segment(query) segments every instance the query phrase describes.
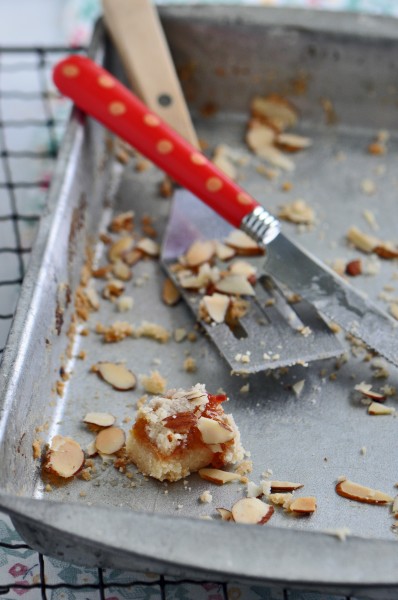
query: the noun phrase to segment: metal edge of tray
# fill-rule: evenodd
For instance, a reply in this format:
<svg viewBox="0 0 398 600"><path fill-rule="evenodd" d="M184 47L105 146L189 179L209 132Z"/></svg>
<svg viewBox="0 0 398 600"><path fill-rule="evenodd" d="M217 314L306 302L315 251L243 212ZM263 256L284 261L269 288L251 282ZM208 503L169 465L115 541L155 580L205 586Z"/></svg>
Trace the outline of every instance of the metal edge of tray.
<svg viewBox="0 0 398 600"><path fill-rule="evenodd" d="M94 507L40 500L2 493L0 497L0 509L10 515L17 529L32 547L70 561L84 564L132 569L156 569L173 575L188 574L215 579L225 578L286 584L311 588L344 591L350 594L353 590L398 587L398 557L395 551L395 542L350 537L343 543L334 535L267 527L254 527L141 513L105 507ZM24 339L27 327L34 328L34 316L30 312L32 295L43 263L57 212L57 196L62 188L59 183L51 188L47 212L42 221L28 272L26 276L0 372L0 380L5 381L1 412L5 415L16 392L16 384L29 357ZM69 123L56 171L66 177L74 170L68 156L69 149L83 137L83 129L75 111ZM89 54L94 55L102 41L103 29L98 25ZM234 11L230 7L227 12L229 20L234 19ZM308 22L318 17L315 12L308 15ZM241 20L242 11L237 9L235 19ZM250 10L244 9L247 19L252 19ZM173 14L163 8L162 15ZM370 18L375 27L379 20ZM356 32L354 27L350 32L351 37ZM220 16L219 9L214 14ZM276 15L281 11L271 11Z"/></svg>

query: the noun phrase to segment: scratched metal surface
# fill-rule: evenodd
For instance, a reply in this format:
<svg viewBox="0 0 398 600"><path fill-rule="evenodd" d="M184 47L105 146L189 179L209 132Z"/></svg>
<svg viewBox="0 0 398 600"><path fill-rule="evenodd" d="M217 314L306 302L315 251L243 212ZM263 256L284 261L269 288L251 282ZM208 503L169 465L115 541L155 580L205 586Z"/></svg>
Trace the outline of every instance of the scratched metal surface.
<svg viewBox="0 0 398 600"><path fill-rule="evenodd" d="M97 360L124 361L139 376L157 368L173 388L203 382L212 393L222 386L231 399L225 410L233 413L253 462L252 480L258 483L264 470L272 469L274 479L302 481L305 495L316 495L319 509L311 518L291 518L278 509L267 527L277 537L282 530L294 530L292 547L297 549L295 565L282 565L280 578L316 581L315 571L331 582L333 569L348 569L341 581L396 583L390 563L395 536L389 508L353 503L334 494L335 481L341 475L392 494L397 480L396 459L397 421L395 417L370 417L352 390L355 384L364 381L397 386L397 370L389 366L389 380L375 380L369 363L353 357L336 372L334 360L291 369L286 374L261 374L245 379L233 377L213 346L201 335L196 342L158 344L151 340L127 339L118 344L102 345L93 330L97 322L109 323L123 318L139 325L143 319L158 322L172 331L177 327L193 330L195 322L184 304L170 309L159 300L164 273L156 261L139 262L126 292L134 297L133 311L120 315L110 303L102 302L100 312L90 315L88 337L77 337L74 352L85 350L87 359L65 362L72 375L60 399L53 390L67 342L66 334L72 308L66 301L63 284L76 287L86 243L90 241L100 264L104 248L94 241L98 223L105 227L112 214L133 208L137 215L152 214L161 239L167 222L169 202L158 197L157 187L163 176L154 168L138 174L131 163L122 173L115 193L109 189L109 172L116 169L103 156L104 140L102 130L92 122L83 130L75 118L69 130L44 224L2 368L5 385L0 453L2 462L1 485L8 495L1 501L30 542L59 554L63 535L55 542L47 532L45 511L34 525L13 506L12 496L40 500L40 506L60 500L60 529L65 535L68 525L62 518L62 506L76 503L76 519L83 519L78 507L84 505L95 518L99 507L111 507L109 523L121 507L134 514L144 511L173 517L164 526L184 517L195 518L190 530L192 559L195 549L194 538L204 527L198 516L216 517L215 507L228 507L245 492L239 484L211 488L213 503L201 504L198 496L210 486L195 475L172 485L144 479L131 466L132 480L96 459L97 471L90 483L78 479L47 493L30 451L36 428L47 421L48 429L40 435L47 441L56 433L74 436L85 448L93 437L80 423L87 411L109 411L116 415L120 425L128 430L127 418L134 419L134 406L144 389L123 393L113 391L88 370ZM323 260L358 258L358 253L344 243L344 234L353 223L370 232L362 213L366 209L374 211L383 239L395 239L398 230L396 156L398 147L394 119L397 104L396 65L391 58L398 49L398 37L386 20L352 18L348 32L335 33L338 22L313 16L306 25L298 23L294 10L289 14L293 25L286 24L286 13L228 9L228 13L207 7L206 14L196 8L162 13L178 67L185 67L184 85L192 107L199 136L209 143L209 151L222 141L246 155L249 163L239 168L242 185L273 212L288 199L304 198L318 213L315 229L301 234L294 225L284 225L285 232ZM313 138L313 148L294 156L296 171L269 182L255 170L259 162L250 155L242 142L248 113L248 99L255 93L287 93L302 114L297 131ZM312 549L304 532L318 532L347 526L353 535L373 540L366 551L369 560L379 554L380 563L370 576L363 563L352 565L352 574L337 544L322 543L312 576L302 569L299 548ZM397 264L384 262L378 275L354 279L353 284L386 308L377 296L386 284L397 288ZM103 550L114 543L105 524L95 541L89 521L80 536L105 553L108 565L115 554ZM391 135L386 156L370 156L365 150L380 128L388 129ZM239 573L238 567L223 560L222 552L217 563L204 563L203 570ZM334 125L326 124L319 98L331 99L338 119ZM96 553L74 548L61 551L75 560L92 564ZM270 580L274 572L258 561L250 577ZM57 304L66 310L60 336L54 329L53 313ZM218 112L211 118L200 117L200 107L209 100L217 104ZM197 359L198 373L185 373L183 363L188 354ZM376 194L364 195L360 183L366 178L375 182ZM101 56L102 34L98 29L92 53ZM222 529L223 544L235 536L236 528ZM291 389L292 383L306 380L300 398ZM112 48L105 62L120 74ZM154 544L150 560L164 560ZM281 183L292 181L292 192L282 192ZM307 81L303 94L292 81ZM134 553L134 534L124 554ZM94 149L98 156L93 164L87 157ZM168 558L172 567L181 566L176 558ZM267 556L270 565L277 568L274 558ZM248 382L249 394L239 391ZM396 407L396 395L387 402ZM35 503L30 503L33 518Z"/></svg>

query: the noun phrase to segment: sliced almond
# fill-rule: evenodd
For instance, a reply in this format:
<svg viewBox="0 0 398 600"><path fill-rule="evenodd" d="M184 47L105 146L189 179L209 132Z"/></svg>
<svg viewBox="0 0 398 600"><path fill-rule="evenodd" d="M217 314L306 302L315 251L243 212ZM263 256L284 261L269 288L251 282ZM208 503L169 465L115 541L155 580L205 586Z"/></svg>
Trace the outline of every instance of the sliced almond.
<svg viewBox="0 0 398 600"><path fill-rule="evenodd" d="M378 244L379 240L375 237L364 233L360 231L357 227L353 226L348 231L346 235L349 242L350 242L358 249L366 253L371 253Z"/></svg>
<svg viewBox="0 0 398 600"><path fill-rule="evenodd" d="M246 134L246 142L250 149L256 153L264 147L272 146L275 138L275 131L270 127L266 125L259 123L255 123L255 125L250 127Z"/></svg>
<svg viewBox="0 0 398 600"><path fill-rule="evenodd" d="M398 515L398 494L394 499L391 511L392 511L392 513L396 518Z"/></svg>
<svg viewBox="0 0 398 600"><path fill-rule="evenodd" d="M253 296L255 295L254 289L245 276L237 274L232 274L226 276L215 284L216 290L225 294Z"/></svg>
<svg viewBox="0 0 398 600"><path fill-rule="evenodd" d="M105 299L112 300L122 295L125 289L125 284L117 279L113 279L107 283L104 287L102 294Z"/></svg>
<svg viewBox="0 0 398 600"><path fill-rule="evenodd" d="M115 390L124 391L135 389L137 381L136 377L124 364L120 364L109 362L100 362L93 366L92 370L98 373L101 378L112 386Z"/></svg>
<svg viewBox="0 0 398 600"><path fill-rule="evenodd" d="M372 402L368 407L368 414L378 416L387 415L391 415L395 413L395 408L386 406L377 402Z"/></svg>
<svg viewBox="0 0 398 600"><path fill-rule="evenodd" d="M222 243L223 242L216 241L215 246L215 250L217 258L222 261L226 261L234 257L235 256L235 252L234 248L233 248Z"/></svg>
<svg viewBox="0 0 398 600"><path fill-rule="evenodd" d="M97 450L103 454L109 455L117 452L124 446L125 440L125 434L123 430L119 428L115 427L110 427L103 430L98 434L96 438L95 443Z"/></svg>
<svg viewBox="0 0 398 600"><path fill-rule="evenodd" d="M305 486L304 485L300 483L296 483L287 481L278 481L274 480L270 482L272 492L291 492L301 488Z"/></svg>
<svg viewBox="0 0 398 600"><path fill-rule="evenodd" d="M201 435L202 439L205 444L220 444L225 443L233 439L235 435L234 432L225 425L220 423L221 422L205 417L200 417L198 420L197 427Z"/></svg>
<svg viewBox="0 0 398 600"><path fill-rule="evenodd" d="M112 271L114 276L119 279L123 281L128 281L131 279L132 275L131 269L129 267L126 263L119 259L114 262L114 263L112 267Z"/></svg>
<svg viewBox="0 0 398 600"><path fill-rule="evenodd" d="M84 292L87 298L92 309L96 311L100 309L100 303L98 295L94 287L87 287Z"/></svg>
<svg viewBox="0 0 398 600"><path fill-rule="evenodd" d="M259 254L263 254L264 250L249 236L243 231L238 229L232 230L224 241L227 245L232 247L240 254L252 255Z"/></svg>
<svg viewBox="0 0 398 600"><path fill-rule="evenodd" d="M338 482L335 489L338 495L356 501L371 504L385 504L393 502L393 498L387 494L377 490L358 484L346 479Z"/></svg>
<svg viewBox="0 0 398 600"><path fill-rule="evenodd" d="M92 457L96 455L98 451L95 445L95 440L91 441L93 442L90 442L86 449L86 454L88 457Z"/></svg>
<svg viewBox="0 0 398 600"><path fill-rule="evenodd" d="M84 464L84 453L79 444L71 438L59 435L55 435L51 442L51 445L46 455L44 467L46 471L57 475L63 478L70 478L79 472L82 468Z"/></svg>
<svg viewBox="0 0 398 600"><path fill-rule="evenodd" d="M307 497L300 497L293 500L293 502L289 503L289 511L299 514L310 514L315 512L317 507L316 498L312 496Z"/></svg>
<svg viewBox="0 0 398 600"><path fill-rule="evenodd" d="M133 266L143 258L143 253L142 251L137 249L138 248L134 248L124 254L123 256L123 260L127 265L132 266Z"/></svg>
<svg viewBox="0 0 398 600"><path fill-rule="evenodd" d="M224 471L219 469L211 468L203 468L198 471L199 476L203 479L209 481L218 485L223 485L230 482L240 480L241 478L240 474Z"/></svg>
<svg viewBox="0 0 398 600"><path fill-rule="evenodd" d="M266 160L272 165L279 168L289 172L293 171L295 169L295 165L293 161L287 156L281 152L278 148L271 146L263 146L256 151L257 156Z"/></svg>
<svg viewBox="0 0 398 600"><path fill-rule="evenodd" d="M159 256L160 252L160 248L159 244L150 238L147 237L142 239L137 243L136 248L141 251L148 256L155 257Z"/></svg>
<svg viewBox="0 0 398 600"><path fill-rule="evenodd" d="M215 251L215 243L210 240L197 240L191 245L185 254L185 259L186 265L191 267L195 267L200 265L211 260L214 255Z"/></svg>
<svg viewBox="0 0 398 600"><path fill-rule="evenodd" d="M279 218L298 224L313 224L315 221L315 215L314 211L303 199L298 199L294 201L286 204L281 207L278 214Z"/></svg>
<svg viewBox="0 0 398 600"><path fill-rule="evenodd" d="M298 118L297 112L291 104L284 98L275 94L266 97L256 96L253 99L250 106L252 115L261 118L272 125L276 130L281 131L294 126L297 122Z"/></svg>
<svg viewBox="0 0 398 600"><path fill-rule="evenodd" d="M218 152L217 149L213 157L212 162L232 180L236 180L237 176L237 172L235 167L233 163L226 153L219 150Z"/></svg>
<svg viewBox="0 0 398 600"><path fill-rule="evenodd" d="M312 145L312 141L310 138L295 134L285 133L280 133L276 138L276 144L282 149L287 151L294 152L308 148Z"/></svg>
<svg viewBox="0 0 398 600"><path fill-rule="evenodd" d="M118 215L114 216L109 226L110 231L114 232L127 231L132 231L133 227L134 219L134 211L130 210L122 213Z"/></svg>
<svg viewBox="0 0 398 600"><path fill-rule="evenodd" d="M224 508L216 508L217 511L220 515L222 520L225 521L232 521L234 520L232 514L233 513L229 510Z"/></svg>
<svg viewBox="0 0 398 600"><path fill-rule="evenodd" d="M381 394L372 390L372 386L369 384L364 383L366 382L360 382L362 383L356 385L354 389L358 391L368 398L369 398L378 402L382 402L386 399L386 395L385 394Z"/></svg>
<svg viewBox="0 0 398 600"><path fill-rule="evenodd" d="M86 414L83 420L84 422L89 424L94 425L101 427L107 427L112 426L115 422L115 417L108 413L96 412L92 412Z"/></svg>
<svg viewBox="0 0 398 600"><path fill-rule="evenodd" d="M172 280L167 278L164 282L162 290L162 299L165 304L169 306L174 306L179 302L181 298L181 294L178 288L177 288Z"/></svg>
<svg viewBox="0 0 398 600"><path fill-rule="evenodd" d="M134 241L133 237L129 236L124 236L119 239L110 246L108 253L108 255L110 262L114 262L122 258L124 254L128 252L132 249L134 245Z"/></svg>
<svg viewBox="0 0 398 600"><path fill-rule="evenodd" d="M232 508L232 515L235 522L245 524L254 524L263 525L269 520L274 512L273 506L267 504L256 498L243 498L235 503Z"/></svg>
<svg viewBox="0 0 398 600"><path fill-rule="evenodd" d="M398 258L398 249L393 247L391 244L379 242L377 246L374 247L373 252L383 259L389 260Z"/></svg>
<svg viewBox="0 0 398 600"><path fill-rule="evenodd" d="M204 306L208 314L213 321L217 323L223 323L230 303L230 298L223 294L214 293L212 296L204 296L202 300Z"/></svg>
<svg viewBox="0 0 398 600"><path fill-rule="evenodd" d="M257 274L257 270L255 266L246 261L242 260L238 260L230 265L229 270L230 274L235 274L242 275L248 279L252 284L255 279Z"/></svg>

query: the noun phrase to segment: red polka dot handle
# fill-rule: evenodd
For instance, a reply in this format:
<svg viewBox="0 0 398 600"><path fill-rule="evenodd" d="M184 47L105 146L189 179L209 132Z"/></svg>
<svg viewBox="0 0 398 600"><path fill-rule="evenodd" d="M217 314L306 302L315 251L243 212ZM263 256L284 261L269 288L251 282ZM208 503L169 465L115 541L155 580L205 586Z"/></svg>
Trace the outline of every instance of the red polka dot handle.
<svg viewBox="0 0 398 600"><path fill-rule="evenodd" d="M62 94L72 99L79 108L96 119L139 151L183 186L188 189L234 226L239 228L243 219L259 205L252 197L212 164L208 159L160 119L124 86L108 72L86 57L72 55L55 66L53 74L54 82Z"/></svg>

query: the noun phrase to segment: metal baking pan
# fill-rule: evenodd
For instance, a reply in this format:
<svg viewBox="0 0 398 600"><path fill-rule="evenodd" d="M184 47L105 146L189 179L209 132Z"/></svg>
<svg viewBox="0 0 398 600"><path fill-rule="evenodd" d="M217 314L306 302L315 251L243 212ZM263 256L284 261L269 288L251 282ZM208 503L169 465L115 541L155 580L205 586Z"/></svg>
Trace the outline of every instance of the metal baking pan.
<svg viewBox="0 0 398 600"><path fill-rule="evenodd" d="M200 335L198 341L160 345L150 340L129 339L118 344L100 345L97 335L77 336L73 351L86 350L87 360L68 360L65 354L74 296L88 247L99 255L98 235L114 213L133 208L138 216L151 213L161 236L167 221L169 202L157 196L162 174L154 168L138 174L130 164L121 174L109 152L104 129L74 110L67 130L1 368L2 414L0 437L1 490L0 508L10 514L18 531L31 546L45 553L78 563L219 579L237 579L373 596L373 591L398 589L398 557L389 508L355 503L337 496L333 486L340 475L393 494L396 475L397 419L369 417L352 392L356 382L372 380L370 363L353 357L336 372L334 361L293 368L279 376L262 374L243 380L232 376L212 345ZM271 181L258 174L254 159L241 169L241 182L273 211L287 199L304 198L317 210L318 226L304 234L288 224L285 230L323 260L358 257L343 241L349 224L366 225L362 215L366 207L375 213L383 239L395 239L398 230L396 160L396 138L398 32L393 20L357 15L259 8L205 7L162 8L161 16L199 132L211 148L222 142L246 152L242 141L250 98L257 93L282 93L291 99L300 111L299 131L314 138L313 148L296 156L296 172ZM134 406L143 389L123 394L109 389L88 370L98 360L124 360L139 375L157 367L173 388L203 381L211 392L223 387L231 398L227 410L233 413L255 466L250 479L258 482L263 471L272 469L274 478L303 482L305 494L318 496L318 510L310 519L289 518L279 510L265 527L242 526L216 521L215 506L229 507L244 491L235 484L214 489L211 505L199 504L199 494L210 486L195 475L169 486L134 475L135 486L114 468L99 468L97 478L87 483L79 479L45 493L39 467L31 454L38 427L47 424L41 435L48 441L56 432L75 437L85 448L92 436L78 423L87 410L112 410L121 424L126 416L134 417ZM184 304L170 309L158 300L163 274L157 262L145 261L137 265L130 292L135 302L132 312L122 317L138 324L144 319L160 322L171 330L178 326L193 329L193 318ZM123 79L118 59L99 23L89 53ZM377 276L358 277L354 284L381 304L378 295L385 285L394 286L394 266L386 261ZM391 132L386 156L370 156L365 149L381 128ZM91 319L88 326L121 318L107 302ZM61 399L54 391L62 364L72 373ZM182 366L188 350L200 365L196 374L186 373ZM352 534L343 542L326 532L347 526ZM331 125L325 117L323 98L331 101L336 118ZM373 180L377 191L370 197L360 187L364 178ZM304 390L297 398L290 385L304 378ZM212 117L201 117L203 105L218 107ZM391 367L387 383L397 386L397 370ZM287 179L294 185L289 195L280 188ZM249 381L250 393L239 391Z"/></svg>

